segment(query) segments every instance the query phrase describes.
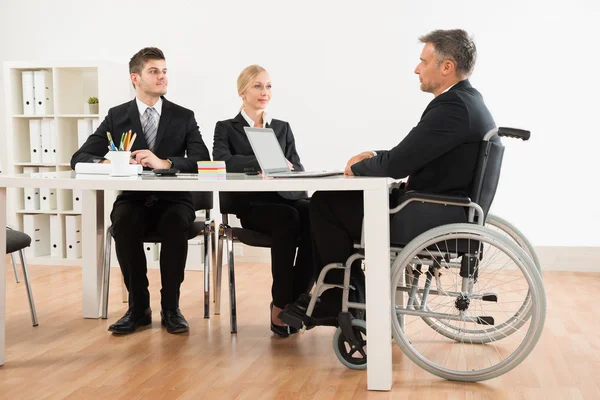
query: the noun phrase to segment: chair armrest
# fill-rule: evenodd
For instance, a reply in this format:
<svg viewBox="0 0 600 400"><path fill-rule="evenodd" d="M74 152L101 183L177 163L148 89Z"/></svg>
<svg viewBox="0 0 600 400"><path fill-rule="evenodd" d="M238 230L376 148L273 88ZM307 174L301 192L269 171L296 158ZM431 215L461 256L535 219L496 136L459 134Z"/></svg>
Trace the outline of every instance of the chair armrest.
<svg viewBox="0 0 600 400"><path fill-rule="evenodd" d="M434 203L448 205L465 207L474 204L469 197L435 194L412 191L407 191L402 197L403 202L390 210L390 214L395 214L411 202L416 201L430 203Z"/></svg>

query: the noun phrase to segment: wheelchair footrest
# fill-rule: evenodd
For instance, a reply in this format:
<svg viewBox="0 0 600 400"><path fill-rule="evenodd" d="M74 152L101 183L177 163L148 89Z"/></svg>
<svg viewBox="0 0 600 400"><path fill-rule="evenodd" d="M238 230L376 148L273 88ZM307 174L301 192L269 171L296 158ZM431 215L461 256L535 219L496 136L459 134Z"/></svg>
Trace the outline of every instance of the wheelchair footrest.
<svg viewBox="0 0 600 400"><path fill-rule="evenodd" d="M484 301L493 302L497 302L498 300L498 299L497 295L493 294L486 294L482 296L482 300Z"/></svg>
<svg viewBox="0 0 600 400"><path fill-rule="evenodd" d="M489 316L484 316L482 317L477 317L477 323L479 324L491 326L495 325L495 322L493 317Z"/></svg>

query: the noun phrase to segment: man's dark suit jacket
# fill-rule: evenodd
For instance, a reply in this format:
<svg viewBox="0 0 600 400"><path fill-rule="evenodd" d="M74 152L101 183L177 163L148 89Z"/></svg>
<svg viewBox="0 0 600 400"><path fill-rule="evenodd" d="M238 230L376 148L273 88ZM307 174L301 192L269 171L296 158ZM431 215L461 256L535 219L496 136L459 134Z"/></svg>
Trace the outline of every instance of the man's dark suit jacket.
<svg viewBox="0 0 600 400"><path fill-rule="evenodd" d="M227 172L235 172L240 173L260 171L260 166L244 130L249 124L239 112L235 118L217 122L215 129L213 151L213 160L218 161L225 161ZM295 140L289 123L282 120L272 119L271 123L265 126L273 130L287 160L292 163L296 172L304 170L295 146ZM225 192L220 194L220 208L222 213L235 214L239 215L246 211L252 202L260 198L260 193L234 193ZM292 200L308 197L306 192L278 192L282 197Z"/></svg>
<svg viewBox="0 0 600 400"><path fill-rule="evenodd" d="M408 189L432 193L450 193L469 196L478 155L479 146L485 134L495 127L495 123L479 92L473 88L468 80L463 80L431 101L423 113L420 121L398 145L388 151L377 151L377 156L364 160L353 165L352 170L355 175L366 176L381 176L399 179L409 176Z"/></svg>
<svg viewBox="0 0 600 400"><path fill-rule="evenodd" d="M423 113L420 121L398 145L388 151L377 151L377 156L358 162L351 167L354 174L361 176L381 176L399 179L409 176L407 189L423 192L451 194L470 196L481 142L485 134L495 127L495 123L479 92L473 88L468 80L462 80L430 102ZM396 243L404 243L427 229L446 223L461 222L466 220L463 210L458 208L412 203L393 218L398 223L392 223L391 239L397 238ZM400 197L390 199L391 207L401 201Z"/></svg>
<svg viewBox="0 0 600 400"><path fill-rule="evenodd" d="M172 167L186 173L197 173L197 161L210 160L210 156L207 148L202 139L193 111L174 104L163 97L163 101L155 145L154 154L161 159L170 159L173 163ZM103 159L108 150L108 142L107 132L111 133L115 146L119 146L121 134L130 130L137 135L131 151L149 149L142 128L137 104L135 99L110 109L107 116L95 132L73 156L71 160L71 166L74 170L77 162L97 162ZM125 191L116 200L145 200L148 196L153 195L160 199L188 204L193 208L192 194L188 192L147 192Z"/></svg>

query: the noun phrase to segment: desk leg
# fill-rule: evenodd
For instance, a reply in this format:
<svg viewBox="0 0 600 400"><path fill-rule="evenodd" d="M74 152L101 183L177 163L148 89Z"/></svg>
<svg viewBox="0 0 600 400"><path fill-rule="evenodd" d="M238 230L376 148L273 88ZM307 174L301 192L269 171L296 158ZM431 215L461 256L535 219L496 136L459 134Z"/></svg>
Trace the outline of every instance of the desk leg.
<svg viewBox="0 0 600 400"><path fill-rule="evenodd" d="M82 290L83 298L82 305L84 318L99 318L101 314L100 308L101 304L102 269L104 248L104 198L103 191L99 190L83 190L82 195L82 254L83 258L82 273Z"/></svg>
<svg viewBox="0 0 600 400"><path fill-rule="evenodd" d="M6 298L6 229L0 229L0 298L0 365L4 365L5 349ZM0 226L6 226L6 197L7 191L5 187L0 187Z"/></svg>
<svg viewBox="0 0 600 400"><path fill-rule="evenodd" d="M365 258L366 272L366 299L368 355L367 380L369 390L390 390L392 383L392 346L391 319L391 300L390 287L391 283L389 249L389 203L387 183L382 181L381 188L374 190L365 190L364 195Z"/></svg>

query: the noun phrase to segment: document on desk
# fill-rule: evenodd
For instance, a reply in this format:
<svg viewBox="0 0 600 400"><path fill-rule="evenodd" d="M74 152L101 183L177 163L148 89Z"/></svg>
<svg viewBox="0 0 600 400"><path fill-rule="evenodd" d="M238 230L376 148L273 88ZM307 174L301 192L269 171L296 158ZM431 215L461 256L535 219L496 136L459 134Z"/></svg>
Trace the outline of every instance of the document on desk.
<svg viewBox="0 0 600 400"><path fill-rule="evenodd" d="M86 174L109 175L112 173L112 168L111 164L93 163L77 163L75 167L75 172L78 174ZM131 164L127 166L127 170L130 175L134 176L142 174L143 168L140 164Z"/></svg>

